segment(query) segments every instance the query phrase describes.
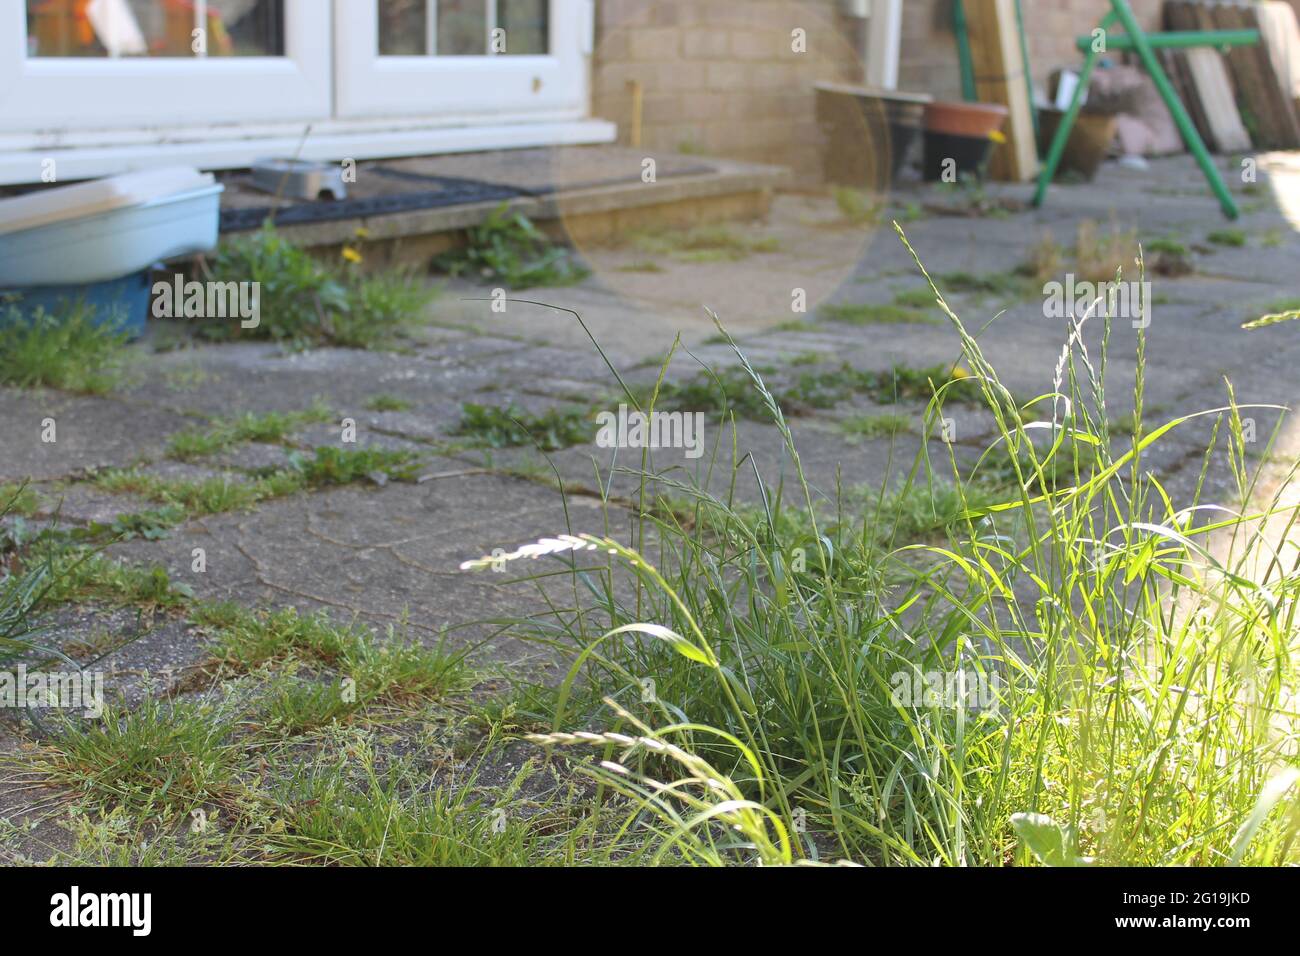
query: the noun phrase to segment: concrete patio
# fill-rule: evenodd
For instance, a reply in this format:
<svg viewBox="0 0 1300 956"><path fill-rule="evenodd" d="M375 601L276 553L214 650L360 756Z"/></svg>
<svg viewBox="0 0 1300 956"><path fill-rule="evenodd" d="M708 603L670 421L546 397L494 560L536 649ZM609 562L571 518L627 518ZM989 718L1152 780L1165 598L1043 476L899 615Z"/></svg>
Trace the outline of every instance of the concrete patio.
<svg viewBox="0 0 1300 956"><path fill-rule="evenodd" d="M149 473L243 480L288 460L292 447L248 443L192 464L166 458L168 436L206 421L250 411L298 411L322 400L336 421L303 426L288 444L304 449L340 444L342 419L355 419L358 444L408 450L419 457L419 479L301 493L236 512L189 520L158 540L138 538L111 546L115 558L163 567L199 599L233 599L244 606L319 609L377 626L400 625L427 642L447 628L456 642L482 642L475 654L489 666L548 663L496 622L537 610L536 585L512 583L513 574L462 574L459 562L557 533L625 530L634 514L625 504L635 480L612 467L611 452L587 443L544 458L536 451L467 449L454 433L463 402L541 410L577 404L617 407L616 383L569 308L577 311L629 383L651 383L676 334L684 344L668 374L676 382L737 361L704 309L714 309L755 365L771 366L773 381L847 362L862 370L952 362L960 355L957 336L935 308L929 322L855 325L829 320L817 312L825 304L884 303L925 283L887 219L911 209L903 228L931 275L1006 273L1022 262L1047 229L1067 245L1084 219L1138 229L1142 240L1174 236L1191 248L1195 272L1179 278L1152 277L1156 297L1147 343L1146 406L1152 421L1226 405L1225 376L1240 402L1289 405L1300 398L1300 338L1288 324L1251 333L1240 327L1271 303L1300 295L1300 157L1281 154L1262 158L1260 185L1242 192L1244 246L1217 245L1207 237L1226 225L1188 157L1157 161L1144 173L1108 165L1093 184L1055 187L1045 208L998 217L937 215L916 210L953 198L918 186L900 187L882 221L869 227L847 224L826 195L779 194L767 219L737 228L776 242L736 261L700 263L659 256L656 272L630 270L644 256L629 248L580 244L593 276L576 287L518 294L560 309L511 302L503 313L492 311L480 286L460 280L448 283L409 347L399 353L323 349L293 354L270 344L213 344L188 339L186 329L155 321L149 338L133 346L127 385L99 399L47 391L0 390L0 482L31 481L42 502L37 518L84 525L142 511L149 503L96 489L87 479L99 468L137 466ZM1010 387L1029 397L1050 392L1066 323L1044 317L1043 301L956 292L948 299ZM145 615L89 604L59 611L60 640L69 643L104 634L137 638L105 661L109 691L128 694L144 674L175 677L204 657L203 642L181 617L158 610ZM906 473L920 444L916 435L849 441L836 424L847 415L883 409L852 401L791 420L804 465L819 492L833 499L837 482L880 485ZM1199 477L1207 428L1190 425L1144 459L1176 500L1190 498ZM1130 411L1137 332L1117 321L1109 345L1112 415ZM781 437L775 426L745 421L737 442L771 483L781 478ZM987 414L954 409L958 454L976 456L992 433ZM656 467L703 480L703 464L659 452ZM1300 433L1287 423L1273 457L1280 464L1300 453ZM705 443L730 461L731 435L710 419ZM1226 459L1211 470L1207 499L1228 495ZM408 403L402 411L370 411L366 401L381 392ZM41 441L42 421L57 420L58 442ZM1257 412L1261 448L1276 416ZM807 314L792 312L792 291L807 292ZM191 570L195 547L206 550L206 571ZM1100 347L1100 322L1085 335L1091 349ZM898 410L919 422L920 402ZM1027 188L1003 187L999 193L1023 198Z"/></svg>
<svg viewBox="0 0 1300 956"><path fill-rule="evenodd" d="M113 549L131 560L160 562L203 597L232 597L248 604L323 606L381 624L403 617L423 632L520 611L530 599L501 582L457 573L459 561L566 529L559 498L548 484L516 476L544 465L533 452L460 450L452 433L463 401L538 409L615 397L615 383L578 322L569 313L513 302L504 313L492 312L479 287L456 280L437 299L415 345L403 354L333 350L286 353L270 344L214 345L196 341L155 353L149 340L136 344L129 386L104 398L7 389L0 393L1 482L33 481L48 514L68 523L100 521L139 510L143 502L97 492L83 482L88 470L141 464L146 470L235 477L283 460L286 448L248 444L212 461L183 466L163 456L169 435L207 419L249 411L302 410L318 399L358 424L359 442L413 450L424 460L422 484L340 489L269 502L252 511L193 521L161 541L133 541ZM779 250L720 265L661 261L662 273L620 272L635 253L614 247L582 250L595 275L575 288L521 292L523 297L578 311L607 354L632 382L651 382L676 333L691 354L678 353L669 376L680 379L736 361L704 310L713 308L753 362L790 374L790 361L883 370L896 362L922 367L958 358L957 336L943 324L851 325L818 319L818 303L889 302L897 292L925 284L890 226L857 229L838 222L834 204L824 198L782 194L754 234L779 239ZM1198 186L1190 158L1161 161L1144 175L1109 166L1094 185L1055 188L1045 209L996 218L925 216L903 226L931 275L1001 273L1020 262L1045 229L1068 241L1076 223L1088 218L1137 228L1144 239L1175 234L1197 249L1195 274L1175 279L1154 278L1157 301L1148 334L1147 405L1167 416L1225 405L1225 375L1242 403L1288 404L1295 400L1300 342L1287 325L1248 334L1239 327L1271 302L1295 295L1300 235L1282 204L1300 196L1300 161L1280 155L1267 164L1268 182L1240 225L1250 239L1244 248L1214 246L1204 236L1223 226L1212 198ZM956 293L949 299L1008 384L1028 396L1048 392L1064 338L1064 323L1044 318L1041 301L1008 302ZM821 490L832 495L837 468L861 483L884 482L889 463L906 468L913 452L884 440L844 441L834 422L858 410L849 405L801 416L793 424L805 463ZM597 468L609 479L609 453L589 444L552 456L569 489L573 530L600 523ZM1205 436L1189 428L1150 463L1163 469L1171 487L1189 492L1201 463L1193 452ZM1110 345L1111 382L1131 383L1137 332L1117 322ZM773 467L779 459L779 436L772 426L743 422L742 445ZM339 442L339 427L315 424L294 437L300 448ZM371 413L364 403L378 392L409 401L409 411ZM957 420L958 443L976 449L989 431L977 416L968 429ZM199 542L208 549L208 572L191 574L189 552ZM59 421L58 443L42 443L39 423L49 416ZM807 289L808 315L791 314L791 289ZM1111 394L1115 415L1132 406L1127 385Z"/></svg>

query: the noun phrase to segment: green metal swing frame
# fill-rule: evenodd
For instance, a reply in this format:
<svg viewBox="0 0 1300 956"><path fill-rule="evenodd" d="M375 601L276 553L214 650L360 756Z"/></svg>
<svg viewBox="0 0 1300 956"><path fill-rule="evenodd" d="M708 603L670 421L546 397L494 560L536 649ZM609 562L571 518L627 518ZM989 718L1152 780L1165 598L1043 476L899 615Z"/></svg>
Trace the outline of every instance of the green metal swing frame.
<svg viewBox="0 0 1300 956"><path fill-rule="evenodd" d="M1147 34L1140 27L1127 0L1111 0L1112 10L1102 20L1099 28L1106 37L1100 49L1095 35L1078 38L1077 45L1087 55L1080 80L1071 103L1057 130L1040 174L1033 204L1041 207L1059 165L1074 125L1077 120L1090 79L1101 57L1111 51L1135 51L1169 109L1184 141L1198 163L1229 220L1240 216L1238 207L1188 113L1155 55L1156 49L1183 49L1205 47L1224 48L1257 45L1262 40L1258 30L1186 31ZM1125 33L1113 36L1108 32L1116 25L1122 26Z"/></svg>

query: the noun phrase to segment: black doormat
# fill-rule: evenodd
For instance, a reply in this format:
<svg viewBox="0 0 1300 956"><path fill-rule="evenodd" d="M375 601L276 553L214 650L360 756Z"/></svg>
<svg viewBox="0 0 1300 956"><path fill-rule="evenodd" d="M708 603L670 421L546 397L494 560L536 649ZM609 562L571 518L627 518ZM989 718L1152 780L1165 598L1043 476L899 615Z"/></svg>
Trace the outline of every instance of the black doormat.
<svg viewBox="0 0 1300 956"><path fill-rule="evenodd" d="M219 229L222 233L256 230L272 215L276 225L284 226L343 220L485 202L498 202L521 197L543 197L554 193L558 187L525 188L464 178L414 172L380 165L369 167L366 171L391 179L423 185L425 189L386 196L341 200L319 200L302 202L275 210L272 206L222 209ZM668 176L700 175L715 172L715 167L700 163L669 171ZM623 176L577 184L565 184L564 189L587 188L620 184L632 180Z"/></svg>
<svg viewBox="0 0 1300 956"><path fill-rule="evenodd" d="M304 202L278 209L268 206L223 209L220 213L220 232L255 231L271 216L276 225L285 226L352 219L483 202L498 202L526 195L523 191L512 187L460 178L411 174L379 167L369 170L397 178L418 180L436 188L385 196L339 200L321 200Z"/></svg>
<svg viewBox="0 0 1300 956"><path fill-rule="evenodd" d="M640 183L641 172L638 166L637 172L575 182L553 183L537 186L495 184L503 188L516 190L519 195L539 198L549 196L560 190L578 190L608 186ZM411 182L427 183L445 181L490 186L494 184L483 182L376 165L368 170L384 177ZM661 178L711 174L717 171L715 166L702 163L694 163L683 166L671 167L659 173Z"/></svg>

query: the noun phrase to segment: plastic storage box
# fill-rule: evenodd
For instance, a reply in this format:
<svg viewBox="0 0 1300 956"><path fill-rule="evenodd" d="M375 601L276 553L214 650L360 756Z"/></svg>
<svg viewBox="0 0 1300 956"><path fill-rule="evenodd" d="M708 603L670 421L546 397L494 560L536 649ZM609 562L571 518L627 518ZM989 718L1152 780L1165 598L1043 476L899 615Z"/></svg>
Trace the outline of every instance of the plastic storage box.
<svg viewBox="0 0 1300 956"><path fill-rule="evenodd" d="M0 202L0 289L20 289L24 287L86 285L117 279L146 269L156 261L213 249L217 241L221 186L211 176L186 167L175 167L120 176L38 192Z"/></svg>
<svg viewBox="0 0 1300 956"><path fill-rule="evenodd" d="M151 270L143 270L119 279L85 285L30 287L0 292L0 328L13 321L29 321L41 310L50 315L62 315L82 305L94 308L89 318L96 326L110 326L134 340L144 333L151 303Z"/></svg>

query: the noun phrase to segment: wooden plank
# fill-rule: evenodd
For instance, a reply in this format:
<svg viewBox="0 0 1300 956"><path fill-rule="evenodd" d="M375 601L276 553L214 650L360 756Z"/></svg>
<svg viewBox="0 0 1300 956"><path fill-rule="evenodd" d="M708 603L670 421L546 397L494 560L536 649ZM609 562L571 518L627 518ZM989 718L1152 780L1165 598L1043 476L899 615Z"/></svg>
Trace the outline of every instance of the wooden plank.
<svg viewBox="0 0 1300 956"><path fill-rule="evenodd" d="M1267 0L1259 6L1259 17L1263 38L1272 59L1285 95L1289 96L1300 120L1300 0Z"/></svg>
<svg viewBox="0 0 1300 956"><path fill-rule="evenodd" d="M977 79L977 92L981 100L1007 105L1010 115L1004 132L1009 142L994 151L991 170L996 177L1016 181L1028 181L1037 175L1039 167L1032 113L1015 11L1014 0L974 0L967 8L974 8L972 41Z"/></svg>
<svg viewBox="0 0 1300 956"><path fill-rule="evenodd" d="M1296 0L1294 9L1286 0L1267 0L1258 6L1259 23L1264 44L1269 53L1284 93L1292 100L1300 99L1300 0Z"/></svg>
<svg viewBox="0 0 1300 956"><path fill-rule="evenodd" d="M1187 109L1202 140L1213 149L1213 132L1203 103L1191 73L1186 51L1182 50L1163 51L1172 65L1171 77L1176 73L1178 94ZM1167 0L1164 6L1164 29L1172 31L1192 30L1197 28L1197 17L1191 9L1192 4L1183 0Z"/></svg>
<svg viewBox="0 0 1300 956"><path fill-rule="evenodd" d="M1268 148L1287 148L1297 143L1297 131L1293 103L1282 95L1271 60L1263 46L1233 48L1226 56L1233 79L1240 112L1257 146ZM1246 28L1258 29L1258 22L1251 8L1217 5L1201 7L1202 19L1212 27L1228 29Z"/></svg>
<svg viewBox="0 0 1300 956"><path fill-rule="evenodd" d="M1172 84L1179 99L1184 105L1203 141L1209 134L1209 123L1191 78L1184 51L1172 50L1158 50L1157 54Z"/></svg>
<svg viewBox="0 0 1300 956"><path fill-rule="evenodd" d="M1191 90L1189 112L1207 146L1216 152L1236 152L1250 150L1252 142L1250 134L1245 127L1237 103L1238 91L1234 88L1232 75L1221 54L1211 48L1196 48L1177 53L1183 64L1182 71ZM1188 0L1167 0L1164 11L1166 28L1173 30L1208 30L1216 28L1215 14L1205 3Z"/></svg>
<svg viewBox="0 0 1300 956"><path fill-rule="evenodd" d="M980 100L1007 106L1010 114L1004 133L1007 143L994 149L989 173L1000 180L1027 181L1037 177L1039 165L1030 98L1025 74L1014 0L965 0L976 79L977 94Z"/></svg>
<svg viewBox="0 0 1300 956"><path fill-rule="evenodd" d="M1268 45L1268 34L1258 6L1245 7L1223 8L1226 19L1235 21L1241 28L1260 30L1262 41L1259 45L1248 48L1252 65L1251 73L1254 84L1253 99L1269 118L1270 148L1291 149L1300 147L1300 120L1296 112L1289 69L1283 72L1279 70L1272 51Z"/></svg>
<svg viewBox="0 0 1300 956"><path fill-rule="evenodd" d="M1264 106L1265 95L1262 91L1254 59L1249 50L1239 47L1226 53L1226 61L1240 115L1255 145L1266 147L1278 137L1271 114ZM1201 27L1207 29L1235 27L1238 21L1234 10L1202 3L1197 6L1198 22Z"/></svg>
<svg viewBox="0 0 1300 956"><path fill-rule="evenodd" d="M1202 48L1187 50L1187 59L1193 81L1205 110L1211 133L1211 148L1223 153L1250 151L1252 147L1251 138L1240 117L1226 66L1221 55L1214 50Z"/></svg>

